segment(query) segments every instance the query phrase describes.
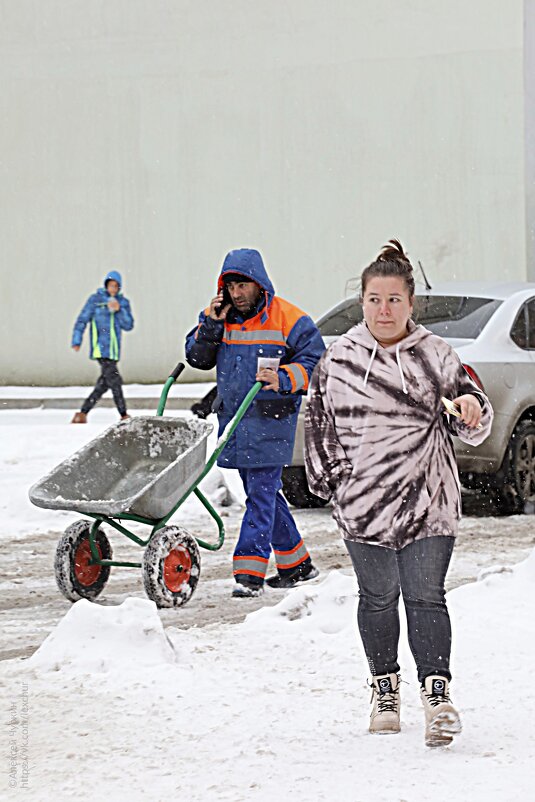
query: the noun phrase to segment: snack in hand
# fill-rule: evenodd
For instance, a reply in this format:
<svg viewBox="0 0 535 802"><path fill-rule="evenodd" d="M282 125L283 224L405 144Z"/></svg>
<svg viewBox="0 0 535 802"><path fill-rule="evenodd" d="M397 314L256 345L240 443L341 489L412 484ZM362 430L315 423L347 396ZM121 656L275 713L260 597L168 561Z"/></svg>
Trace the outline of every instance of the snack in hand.
<svg viewBox="0 0 535 802"><path fill-rule="evenodd" d="M452 401L444 397L441 397L441 400L448 414L450 414L456 417L461 417L461 411L459 405ZM476 428L481 430L482 426L481 423L479 423Z"/></svg>

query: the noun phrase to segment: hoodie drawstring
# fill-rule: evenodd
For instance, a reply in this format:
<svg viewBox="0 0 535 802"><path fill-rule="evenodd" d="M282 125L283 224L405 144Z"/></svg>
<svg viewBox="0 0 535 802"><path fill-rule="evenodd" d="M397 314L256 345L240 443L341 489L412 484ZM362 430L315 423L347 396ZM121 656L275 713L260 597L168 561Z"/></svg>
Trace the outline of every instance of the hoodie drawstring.
<svg viewBox="0 0 535 802"><path fill-rule="evenodd" d="M398 343L396 347L396 359L401 379L402 389L405 394L408 392L406 386L399 353L400 343Z"/></svg>
<svg viewBox="0 0 535 802"><path fill-rule="evenodd" d="M400 375L403 393L407 394L408 393L402 368L401 363L399 352L401 342L396 345L396 360L398 367ZM373 348L367 369L364 377L363 386L366 387L368 379L372 366L374 360L377 352L378 346L377 340Z"/></svg>
<svg viewBox="0 0 535 802"><path fill-rule="evenodd" d="M378 345L377 341L375 341L375 342L370 359L366 373L364 379L364 387L366 387L369 374L370 374L371 368L377 351Z"/></svg>

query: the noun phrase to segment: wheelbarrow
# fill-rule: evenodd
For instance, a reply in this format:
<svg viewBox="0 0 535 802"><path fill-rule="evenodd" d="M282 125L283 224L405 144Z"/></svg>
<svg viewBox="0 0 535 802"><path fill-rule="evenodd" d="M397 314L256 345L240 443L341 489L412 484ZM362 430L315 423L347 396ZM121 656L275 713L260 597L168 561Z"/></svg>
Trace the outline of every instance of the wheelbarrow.
<svg viewBox="0 0 535 802"><path fill-rule="evenodd" d="M30 488L29 496L32 503L42 508L75 511L89 518L76 521L67 528L58 543L55 558L55 577L60 590L69 601L97 599L108 581L111 567L141 568L145 592L160 608L179 607L188 602L196 588L200 575L200 547L215 552L223 546L225 534L223 521L198 486L211 469L262 386L259 381L253 385L219 439L211 457L206 461L207 439L213 428L212 424L202 420L163 417L169 390L185 367L180 362L165 382L155 416L140 416L115 424L63 462ZM180 525L166 525L176 511L193 492L217 524L219 535L217 542L210 543L193 536ZM145 549L140 563L113 560L110 540L101 528L104 523ZM130 531L123 523L131 521L150 526L150 534L145 540Z"/></svg>

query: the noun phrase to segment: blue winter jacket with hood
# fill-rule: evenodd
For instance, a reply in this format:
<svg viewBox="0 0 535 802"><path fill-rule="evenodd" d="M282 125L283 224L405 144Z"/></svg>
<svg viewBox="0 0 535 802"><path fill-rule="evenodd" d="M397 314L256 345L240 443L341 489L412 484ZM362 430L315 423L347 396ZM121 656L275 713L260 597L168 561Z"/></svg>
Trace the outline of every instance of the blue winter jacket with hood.
<svg viewBox="0 0 535 802"><path fill-rule="evenodd" d="M235 307L231 308L225 321L216 321L209 317L209 308L200 313L198 326L186 336L186 360L194 367L204 370L216 367L218 393L214 407L218 415L220 435L236 412L240 404L255 382L259 357L279 358L279 391L261 390L239 425L218 460L219 466L237 468L274 467L291 464L298 413L302 395L306 393L311 375L325 348L321 335L310 317L293 305L276 295L259 252L251 249L238 249L230 252L225 258L218 282L218 290L222 289L225 273L242 274L260 285L262 295L253 314L243 318Z"/></svg>
<svg viewBox="0 0 535 802"><path fill-rule="evenodd" d="M107 281L114 280L122 287L122 278L119 272L112 270L105 276L104 285L88 298L74 325L72 340L72 346L80 346L86 326L90 326L89 335L90 359L97 359L102 358L116 360L120 359L121 334L122 330L128 331L132 330L134 323L129 301L119 292L115 297L121 308L116 312L109 311L108 303L112 297L106 288Z"/></svg>

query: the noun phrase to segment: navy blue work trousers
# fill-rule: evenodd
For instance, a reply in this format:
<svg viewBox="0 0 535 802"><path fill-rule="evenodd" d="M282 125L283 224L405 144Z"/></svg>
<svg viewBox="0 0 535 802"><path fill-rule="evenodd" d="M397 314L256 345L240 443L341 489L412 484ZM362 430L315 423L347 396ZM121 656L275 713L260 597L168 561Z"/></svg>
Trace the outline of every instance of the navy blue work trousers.
<svg viewBox="0 0 535 802"><path fill-rule="evenodd" d="M284 496L281 492L282 484L281 479L282 467L268 467L264 468L238 469L247 496L245 513L243 518L239 538L235 549L233 564L236 581L244 581L250 584L263 584L271 551L273 548L278 574L291 573L310 558Z"/></svg>

